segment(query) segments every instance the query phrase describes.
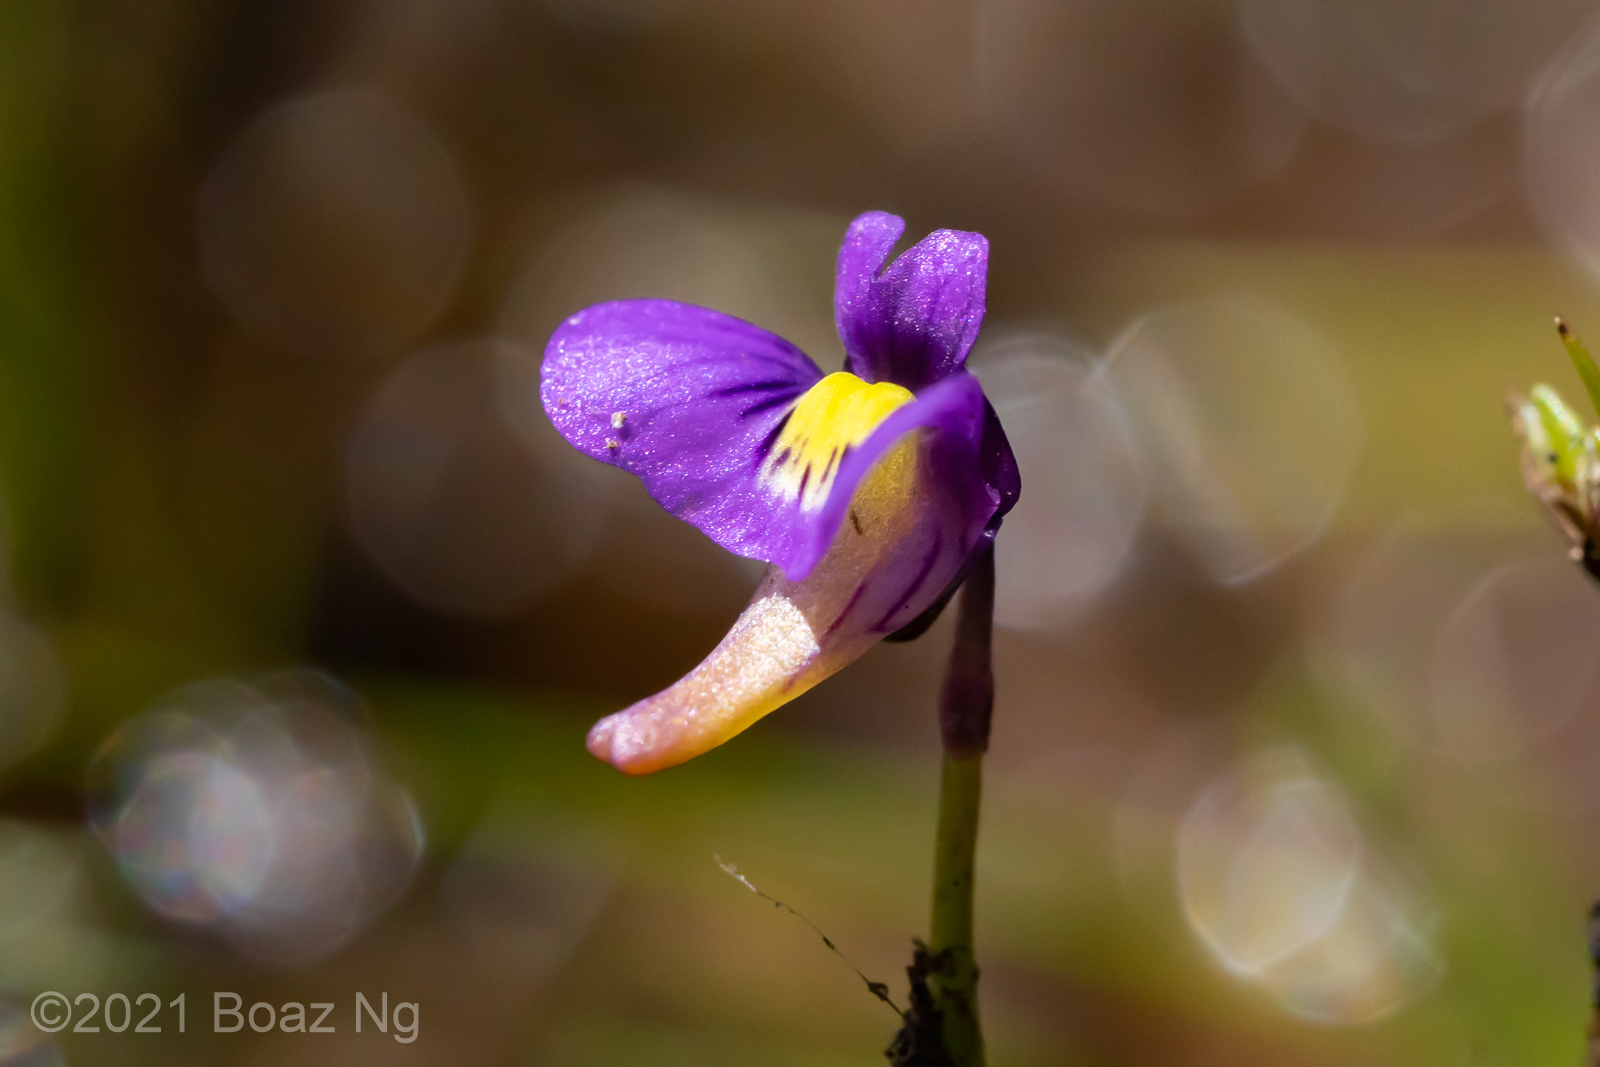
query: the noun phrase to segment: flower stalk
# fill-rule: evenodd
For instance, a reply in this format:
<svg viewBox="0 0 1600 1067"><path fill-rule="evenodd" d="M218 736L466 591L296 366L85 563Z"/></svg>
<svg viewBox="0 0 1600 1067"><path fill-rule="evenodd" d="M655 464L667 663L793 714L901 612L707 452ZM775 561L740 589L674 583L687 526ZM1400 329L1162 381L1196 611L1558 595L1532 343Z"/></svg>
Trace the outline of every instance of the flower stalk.
<svg viewBox="0 0 1600 1067"><path fill-rule="evenodd" d="M943 1043L957 1067L981 1067L984 1061L977 995L978 972L973 947L974 860L981 790L982 752L961 759L947 752L944 758L936 848L931 947L935 965L928 982L940 1017Z"/></svg>
<svg viewBox="0 0 1600 1067"><path fill-rule="evenodd" d="M940 717L944 754L935 854L935 872L930 943L919 947L910 972L913 988L911 1014L890 1055L897 1064L980 1067L985 1063L977 994L978 971L973 944L974 865L981 796L982 761L988 742L994 693L991 654L994 584L993 545L980 552L961 590L956 634L942 693Z"/></svg>

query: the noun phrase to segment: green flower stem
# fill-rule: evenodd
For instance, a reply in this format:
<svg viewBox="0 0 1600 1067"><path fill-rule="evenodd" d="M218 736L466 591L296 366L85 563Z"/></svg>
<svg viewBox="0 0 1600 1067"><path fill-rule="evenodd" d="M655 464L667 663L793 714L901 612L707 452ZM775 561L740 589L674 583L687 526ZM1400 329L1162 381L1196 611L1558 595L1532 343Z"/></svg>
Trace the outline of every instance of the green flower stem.
<svg viewBox="0 0 1600 1067"><path fill-rule="evenodd" d="M928 984L939 1014L943 1047L956 1067L983 1067L984 1055L977 996L978 971L973 948L974 863L981 791L983 753L987 748L993 701L991 650L994 586L993 549L988 550L976 562L961 592L957 631L941 702L941 729L945 748L936 843L935 877L930 948L934 965Z"/></svg>
<svg viewBox="0 0 1600 1067"><path fill-rule="evenodd" d="M940 1015L942 1044L957 1067L983 1067L984 1056L977 997L978 972L973 947L974 859L981 787L982 753L961 760L947 754L944 760L936 852L931 948L936 963L928 984Z"/></svg>

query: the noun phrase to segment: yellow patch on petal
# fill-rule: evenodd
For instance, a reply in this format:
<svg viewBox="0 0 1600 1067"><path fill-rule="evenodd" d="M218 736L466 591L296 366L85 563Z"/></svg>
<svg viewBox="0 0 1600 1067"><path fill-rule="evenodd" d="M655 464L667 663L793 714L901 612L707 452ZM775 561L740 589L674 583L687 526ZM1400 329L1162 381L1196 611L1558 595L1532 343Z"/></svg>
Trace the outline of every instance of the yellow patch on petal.
<svg viewBox="0 0 1600 1067"><path fill-rule="evenodd" d="M862 443L892 412L914 399L910 390L888 382L869 384L851 373L839 372L826 376L798 399L761 472L765 481L787 497L799 500L802 510L811 511L823 506L847 450Z"/></svg>

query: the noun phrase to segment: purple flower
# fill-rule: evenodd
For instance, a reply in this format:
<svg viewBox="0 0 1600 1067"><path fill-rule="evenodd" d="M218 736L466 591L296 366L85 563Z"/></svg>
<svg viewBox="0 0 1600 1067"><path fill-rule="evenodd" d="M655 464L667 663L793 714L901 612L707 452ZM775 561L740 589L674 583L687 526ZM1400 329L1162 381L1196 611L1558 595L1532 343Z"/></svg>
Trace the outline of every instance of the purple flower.
<svg viewBox="0 0 1600 1067"><path fill-rule="evenodd" d="M937 610L989 543L1020 492L1016 463L999 422L964 362L984 318L988 244L980 234L940 229L885 266L904 220L876 211L851 223L838 258L834 315L846 354L845 371L826 375L792 343L718 311L667 300L631 300L595 305L565 320L547 345L542 371L541 401L554 426L580 451L637 475L657 502L733 552L768 562L768 571L733 629L703 663L673 686L597 723L587 738L591 753L634 775L676 765L715 747L857 658L879 640Z"/></svg>

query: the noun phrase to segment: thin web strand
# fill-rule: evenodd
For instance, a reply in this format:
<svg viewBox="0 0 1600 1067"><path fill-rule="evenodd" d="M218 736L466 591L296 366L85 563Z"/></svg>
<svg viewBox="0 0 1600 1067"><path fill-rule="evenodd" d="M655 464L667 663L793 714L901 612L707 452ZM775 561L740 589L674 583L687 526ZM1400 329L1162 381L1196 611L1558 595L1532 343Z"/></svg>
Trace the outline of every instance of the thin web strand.
<svg viewBox="0 0 1600 1067"><path fill-rule="evenodd" d="M714 860L725 873L756 895L797 918L817 934L827 948L836 955L862 980L869 992L885 1003L904 1020L905 1014L890 997L887 983L874 981L868 978L834 943L813 921L786 903L764 892L757 887L731 863L723 861L719 854L713 853Z"/></svg>

